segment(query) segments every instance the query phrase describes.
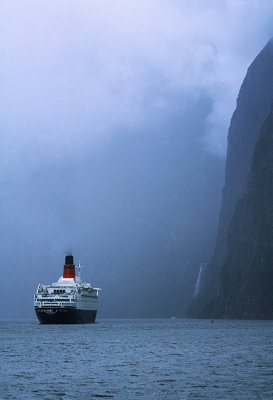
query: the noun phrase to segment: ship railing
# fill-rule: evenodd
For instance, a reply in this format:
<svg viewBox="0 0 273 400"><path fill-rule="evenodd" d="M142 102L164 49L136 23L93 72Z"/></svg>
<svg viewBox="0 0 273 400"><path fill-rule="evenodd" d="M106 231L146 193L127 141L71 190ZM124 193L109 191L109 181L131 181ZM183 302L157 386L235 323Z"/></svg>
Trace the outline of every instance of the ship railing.
<svg viewBox="0 0 273 400"><path fill-rule="evenodd" d="M35 301L35 305L40 306L38 307L44 306L42 307L47 306L57 306L70 305L76 302L71 300L68 302L69 301L64 302L58 301L53 301L49 302L43 301Z"/></svg>
<svg viewBox="0 0 273 400"><path fill-rule="evenodd" d="M67 298L61 298L57 299L54 297L52 297L38 298L34 296L34 300L38 302L65 302L63 303L73 302L75 301L75 297Z"/></svg>

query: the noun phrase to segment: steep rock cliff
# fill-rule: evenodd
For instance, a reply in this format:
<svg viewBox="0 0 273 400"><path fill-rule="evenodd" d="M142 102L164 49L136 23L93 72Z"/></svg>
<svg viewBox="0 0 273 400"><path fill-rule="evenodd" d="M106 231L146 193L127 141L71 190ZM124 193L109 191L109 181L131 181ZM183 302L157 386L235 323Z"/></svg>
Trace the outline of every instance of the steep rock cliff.
<svg viewBox="0 0 273 400"><path fill-rule="evenodd" d="M219 293L211 308L211 315L215 317L236 318L250 318L260 319L273 318L273 109L264 124L260 136L256 145L250 174L246 192L238 202L231 222L228 237L227 255L221 275L221 285Z"/></svg>
<svg viewBox="0 0 273 400"><path fill-rule="evenodd" d="M199 295L193 301L188 310L188 316L195 317L210 317L211 310L211 306L208 306L218 293L220 288L220 275L227 253L227 235L230 223L237 201L245 192L255 145L259 136L262 124L270 110L273 93L273 40L271 40L258 55L248 69L246 76L241 87L237 101L237 106L232 118L228 135L228 146L226 163L225 184L223 191L221 208L215 250L212 258L206 267L204 277Z"/></svg>

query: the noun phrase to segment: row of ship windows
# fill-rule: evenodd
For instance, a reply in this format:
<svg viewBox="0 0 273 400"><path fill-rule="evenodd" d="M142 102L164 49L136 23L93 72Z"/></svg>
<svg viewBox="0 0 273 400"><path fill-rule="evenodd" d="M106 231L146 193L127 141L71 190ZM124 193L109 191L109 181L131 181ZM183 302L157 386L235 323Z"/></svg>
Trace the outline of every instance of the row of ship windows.
<svg viewBox="0 0 273 400"><path fill-rule="evenodd" d="M69 299L65 299L63 298L58 300L54 299L39 299L36 301L47 302L56 302L56 301L58 302L63 301L61 302L65 301L69 301Z"/></svg>

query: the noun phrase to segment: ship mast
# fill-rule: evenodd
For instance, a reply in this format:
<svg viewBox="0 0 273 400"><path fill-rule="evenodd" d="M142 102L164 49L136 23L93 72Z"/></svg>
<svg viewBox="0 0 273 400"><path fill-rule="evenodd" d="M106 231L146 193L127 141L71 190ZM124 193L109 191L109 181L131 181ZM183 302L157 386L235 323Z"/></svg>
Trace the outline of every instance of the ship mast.
<svg viewBox="0 0 273 400"><path fill-rule="evenodd" d="M81 269L82 267L80 263L80 258L79 260L77 268L78 266L78 279L81 284Z"/></svg>

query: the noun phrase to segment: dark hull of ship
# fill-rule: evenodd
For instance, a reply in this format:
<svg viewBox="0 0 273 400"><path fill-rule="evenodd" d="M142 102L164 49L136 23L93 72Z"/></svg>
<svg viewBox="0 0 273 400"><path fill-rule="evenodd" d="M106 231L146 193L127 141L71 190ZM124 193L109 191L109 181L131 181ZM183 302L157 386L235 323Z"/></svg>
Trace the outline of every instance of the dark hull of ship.
<svg viewBox="0 0 273 400"><path fill-rule="evenodd" d="M35 311L38 319L41 324L82 324L95 323L96 315L98 310L90 310L68 309L63 308L61 309L52 307L47 309L35 308Z"/></svg>

